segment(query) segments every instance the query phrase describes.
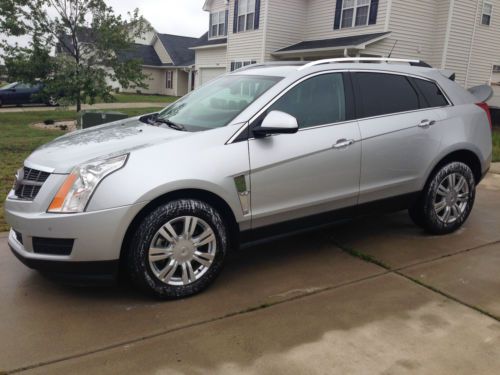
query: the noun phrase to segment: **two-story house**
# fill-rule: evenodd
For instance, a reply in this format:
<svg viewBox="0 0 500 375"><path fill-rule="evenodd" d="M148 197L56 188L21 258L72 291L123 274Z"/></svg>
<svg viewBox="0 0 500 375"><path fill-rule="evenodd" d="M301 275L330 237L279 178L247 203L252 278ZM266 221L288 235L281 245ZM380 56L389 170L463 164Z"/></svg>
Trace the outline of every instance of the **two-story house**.
<svg viewBox="0 0 500 375"><path fill-rule="evenodd" d="M500 7L500 0L206 0L203 9L209 13L209 31L191 47L195 52L196 86L200 85L221 74L248 64L279 60L312 60L334 57L370 56L420 59L435 67L454 70L457 81L468 87L491 82L493 65L500 65Z"/></svg>

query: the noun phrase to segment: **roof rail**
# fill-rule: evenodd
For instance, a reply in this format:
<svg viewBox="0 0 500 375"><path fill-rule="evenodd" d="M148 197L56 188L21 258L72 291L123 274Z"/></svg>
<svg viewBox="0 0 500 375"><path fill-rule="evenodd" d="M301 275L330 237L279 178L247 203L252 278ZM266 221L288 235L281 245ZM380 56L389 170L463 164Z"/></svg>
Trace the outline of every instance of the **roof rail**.
<svg viewBox="0 0 500 375"><path fill-rule="evenodd" d="M256 68L269 67L291 66L296 66L294 65L300 66L304 65L304 62L298 61L271 61L273 62L268 62L252 64L236 69L234 72L240 72Z"/></svg>
<svg viewBox="0 0 500 375"><path fill-rule="evenodd" d="M380 62L378 63L387 62L396 62L414 64L419 64L420 60L405 59L389 58L384 58L362 57L357 57L353 58L348 57L344 58L336 58L313 61L302 66L297 70L303 70L314 66L331 63L356 62Z"/></svg>

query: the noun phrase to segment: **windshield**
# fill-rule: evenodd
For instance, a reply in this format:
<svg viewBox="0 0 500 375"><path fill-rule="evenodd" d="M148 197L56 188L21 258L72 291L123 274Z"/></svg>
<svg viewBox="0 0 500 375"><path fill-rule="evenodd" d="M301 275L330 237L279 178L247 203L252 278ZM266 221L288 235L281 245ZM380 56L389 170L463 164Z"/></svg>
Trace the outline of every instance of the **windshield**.
<svg viewBox="0 0 500 375"><path fill-rule="evenodd" d="M11 83L1 87L1 89L8 89L12 88L16 86L17 82L13 82L15 83Z"/></svg>
<svg viewBox="0 0 500 375"><path fill-rule="evenodd" d="M229 75L218 79L194 91L165 109L159 113L158 118L178 125L189 131L198 131L211 129L225 126L229 123L246 108L264 93L282 79L282 77L239 75Z"/></svg>

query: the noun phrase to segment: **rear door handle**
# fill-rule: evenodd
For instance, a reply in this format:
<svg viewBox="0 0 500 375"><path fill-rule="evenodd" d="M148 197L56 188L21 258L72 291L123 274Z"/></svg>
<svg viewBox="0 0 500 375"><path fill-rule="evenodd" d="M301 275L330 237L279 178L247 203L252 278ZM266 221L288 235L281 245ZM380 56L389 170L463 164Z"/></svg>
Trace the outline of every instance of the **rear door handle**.
<svg viewBox="0 0 500 375"><path fill-rule="evenodd" d="M343 149L348 147L355 143L355 141L351 139L352 140L343 139L339 139L333 146L334 149Z"/></svg>
<svg viewBox="0 0 500 375"><path fill-rule="evenodd" d="M437 122L434 120L429 120L425 119L427 120L422 120L418 126L422 128L426 129L434 125Z"/></svg>

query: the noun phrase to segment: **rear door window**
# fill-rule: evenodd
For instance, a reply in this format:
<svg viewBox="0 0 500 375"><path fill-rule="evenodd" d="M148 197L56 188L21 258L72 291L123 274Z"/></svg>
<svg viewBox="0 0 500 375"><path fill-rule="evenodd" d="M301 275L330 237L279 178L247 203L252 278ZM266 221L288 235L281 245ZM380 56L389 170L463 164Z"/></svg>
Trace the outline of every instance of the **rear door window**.
<svg viewBox="0 0 500 375"><path fill-rule="evenodd" d="M414 78L413 81L423 96L426 103L426 107L439 107L449 105L444 95L437 85L430 81Z"/></svg>
<svg viewBox="0 0 500 375"><path fill-rule="evenodd" d="M421 109L421 107L419 95L406 76L386 73L357 72L353 74L357 95L358 117L372 117Z"/></svg>

